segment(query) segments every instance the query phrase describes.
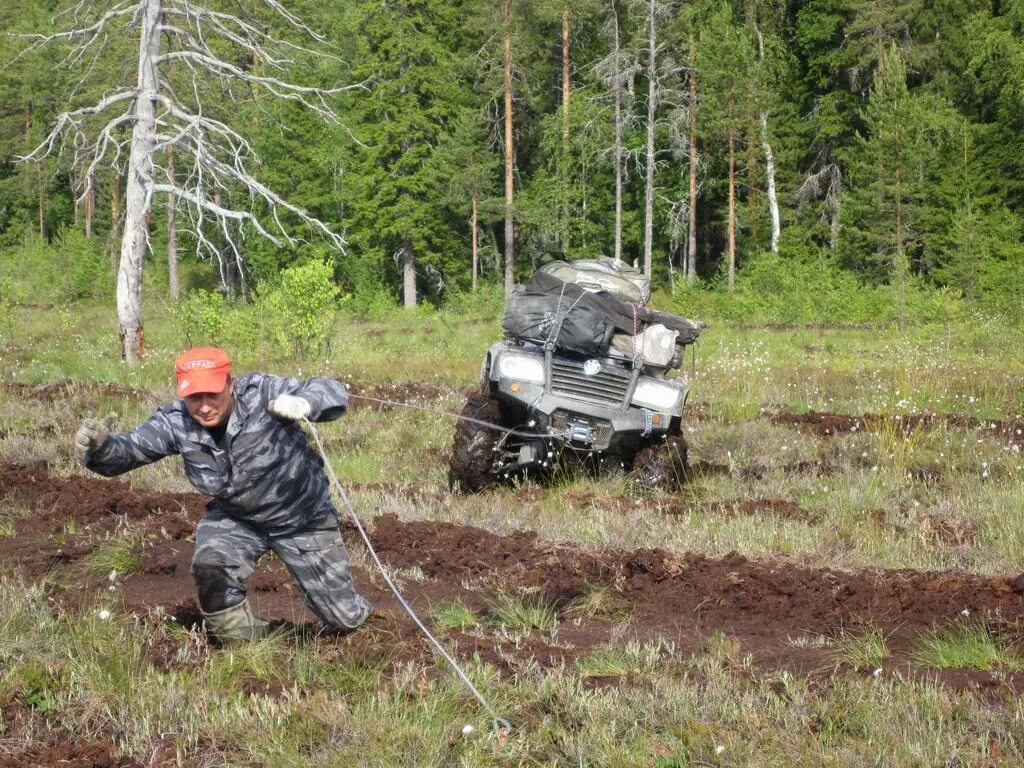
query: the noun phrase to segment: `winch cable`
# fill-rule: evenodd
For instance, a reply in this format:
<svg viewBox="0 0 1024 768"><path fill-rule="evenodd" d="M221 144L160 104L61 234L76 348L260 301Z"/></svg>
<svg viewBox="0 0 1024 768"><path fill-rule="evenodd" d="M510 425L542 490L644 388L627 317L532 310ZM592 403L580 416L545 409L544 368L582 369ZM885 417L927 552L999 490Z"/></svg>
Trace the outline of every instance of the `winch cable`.
<svg viewBox="0 0 1024 768"><path fill-rule="evenodd" d="M472 694L492 718L493 731L500 735L508 732L511 728L509 722L500 716L496 710L479 691L460 666L428 628L405 599L387 571L372 544L369 537L344 488L338 479L328 459L326 451L315 424L304 417L302 421L308 426L324 462L324 466L334 489L343 502L361 537L386 583L399 602L421 631L449 664Z"/></svg>
<svg viewBox="0 0 1024 768"><path fill-rule="evenodd" d="M401 402L371 397L363 395L349 394L349 400L359 400L397 407L406 408L448 417L460 421L464 421L482 426L497 432L509 435L533 439L564 436L569 433L555 432L550 432L543 434L533 431L526 431L505 427L486 421L438 409Z"/></svg>

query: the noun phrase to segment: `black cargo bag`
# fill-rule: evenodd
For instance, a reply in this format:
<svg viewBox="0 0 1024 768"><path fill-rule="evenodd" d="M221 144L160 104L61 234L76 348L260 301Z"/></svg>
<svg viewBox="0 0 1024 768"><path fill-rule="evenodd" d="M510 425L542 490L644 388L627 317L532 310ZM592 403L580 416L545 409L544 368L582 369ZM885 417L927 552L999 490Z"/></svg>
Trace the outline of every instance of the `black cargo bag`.
<svg viewBox="0 0 1024 768"><path fill-rule="evenodd" d="M586 355L606 354L615 327L605 316L600 307L590 294L574 295L540 292L520 287L507 299L502 325L503 334L508 338L537 342L543 344L552 343L554 348Z"/></svg>

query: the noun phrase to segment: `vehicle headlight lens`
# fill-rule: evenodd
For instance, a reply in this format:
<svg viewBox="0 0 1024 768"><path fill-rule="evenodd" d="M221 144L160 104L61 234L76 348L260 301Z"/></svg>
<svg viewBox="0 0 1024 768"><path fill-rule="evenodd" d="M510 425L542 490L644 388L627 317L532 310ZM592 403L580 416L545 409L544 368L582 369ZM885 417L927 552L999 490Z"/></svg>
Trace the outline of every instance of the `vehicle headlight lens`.
<svg viewBox="0 0 1024 768"><path fill-rule="evenodd" d="M502 376L528 382L541 384L544 380L544 370L543 361L537 357L505 354L499 358L499 371Z"/></svg>
<svg viewBox="0 0 1024 768"><path fill-rule="evenodd" d="M683 389L674 383L661 382L646 378L641 378L638 382L632 400L632 404L666 412L670 412L677 408L683 395Z"/></svg>

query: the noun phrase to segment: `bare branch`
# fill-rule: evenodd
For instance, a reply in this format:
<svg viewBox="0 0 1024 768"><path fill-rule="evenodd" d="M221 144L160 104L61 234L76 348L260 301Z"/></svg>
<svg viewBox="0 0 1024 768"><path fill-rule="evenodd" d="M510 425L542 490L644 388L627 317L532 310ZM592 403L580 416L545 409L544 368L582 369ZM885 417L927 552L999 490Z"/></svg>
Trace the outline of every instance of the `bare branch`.
<svg viewBox="0 0 1024 768"><path fill-rule="evenodd" d="M8 66L19 60L22 56L50 43L62 40L73 40L84 39L74 50L82 52L93 43L111 20L123 16L136 16L139 11L139 2L132 2L114 8L106 13L96 22L88 27L76 28L47 35L36 33L11 33L13 37L31 40L31 44L13 58Z"/></svg>
<svg viewBox="0 0 1024 768"><path fill-rule="evenodd" d="M310 86L300 86L275 78L253 75L219 58L195 51L176 51L161 55L156 62L188 61L220 75L229 75L239 80L261 86L279 98L298 101L328 121L335 123L340 123L336 113L326 102L326 97L347 91L365 88L364 83L328 88L321 88ZM307 96L316 97L317 103L310 101Z"/></svg>

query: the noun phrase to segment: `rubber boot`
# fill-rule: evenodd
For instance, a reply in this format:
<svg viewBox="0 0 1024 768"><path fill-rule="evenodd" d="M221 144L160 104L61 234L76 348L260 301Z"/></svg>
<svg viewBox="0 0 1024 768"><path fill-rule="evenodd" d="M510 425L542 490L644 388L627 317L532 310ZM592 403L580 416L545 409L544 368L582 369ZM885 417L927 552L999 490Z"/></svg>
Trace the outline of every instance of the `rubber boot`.
<svg viewBox="0 0 1024 768"><path fill-rule="evenodd" d="M236 642L252 642L265 638L268 634L268 622L254 616L249 602L247 598L240 603L223 610L210 613L203 612L206 628L209 634L221 644Z"/></svg>

